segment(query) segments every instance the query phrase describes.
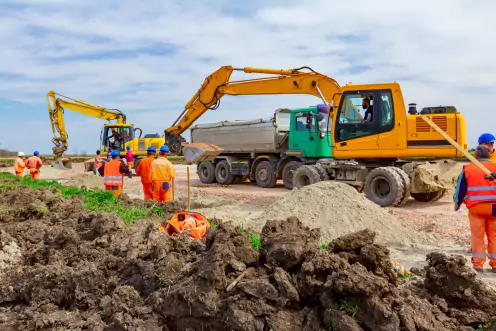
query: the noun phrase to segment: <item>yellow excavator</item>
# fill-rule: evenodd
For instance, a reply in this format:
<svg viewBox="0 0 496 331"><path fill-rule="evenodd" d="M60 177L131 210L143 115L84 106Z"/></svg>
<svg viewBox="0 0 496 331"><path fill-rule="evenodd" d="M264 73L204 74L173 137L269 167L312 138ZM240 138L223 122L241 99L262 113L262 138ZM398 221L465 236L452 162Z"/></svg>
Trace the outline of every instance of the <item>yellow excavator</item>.
<svg viewBox="0 0 496 331"><path fill-rule="evenodd" d="M410 104L407 113L400 85L396 82L388 83L355 85L351 83L342 86L335 80L308 67L287 70L224 66L207 77L202 85L173 124L164 131L167 143L173 152L183 153L189 161L197 162L199 179L205 183L233 184L248 179L262 187L274 187L279 178L289 190L325 180L333 180L347 183L365 191L367 197L381 206L400 206L411 196L420 201L434 201L440 199L455 184L461 165L448 159L462 157L461 153L421 117L426 116L466 150L467 146L465 117L452 106L426 107L419 112L414 104ZM254 121L244 124L240 121L218 123L214 125L203 124L192 127L195 121L209 109L217 109L223 95L266 95L270 94L305 94L317 96L323 104L319 106L289 110L285 121L277 122L283 114L279 112L272 117L263 132L261 123L253 125ZM234 71L269 75L261 78L233 81L229 80ZM180 135L191 127L191 143L187 144Z"/></svg>
<svg viewBox="0 0 496 331"><path fill-rule="evenodd" d="M72 164L69 158L64 155L68 148L68 135L65 124L64 115L64 110L67 109L92 117L107 120L110 124L105 124L101 132L100 143L102 154L108 153L112 150L117 149L124 153L126 146L130 146L135 158L134 164L137 165L144 155L146 157L146 151L149 146L153 146L157 149L165 143L165 138L161 137L157 134L146 134L142 138L142 130L126 122L127 116L118 109L110 109L88 103L84 101L68 97L58 94L53 91L49 91L46 96L48 105L48 111L54 136L52 140L55 146L52 148L55 159L53 167L61 169L68 169L72 168ZM93 169L86 169L87 172ZM111 121L115 121L115 123L110 123Z"/></svg>

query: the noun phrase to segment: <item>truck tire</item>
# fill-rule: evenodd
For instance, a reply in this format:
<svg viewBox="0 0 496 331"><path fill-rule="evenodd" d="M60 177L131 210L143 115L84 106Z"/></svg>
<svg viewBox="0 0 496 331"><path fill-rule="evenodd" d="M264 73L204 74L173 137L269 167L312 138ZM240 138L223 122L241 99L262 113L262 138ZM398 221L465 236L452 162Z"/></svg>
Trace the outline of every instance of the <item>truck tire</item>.
<svg viewBox="0 0 496 331"><path fill-rule="evenodd" d="M293 189L293 184L294 172L300 167L300 163L296 161L289 161L284 167L282 173L282 179L285 187L289 190Z"/></svg>
<svg viewBox="0 0 496 331"><path fill-rule="evenodd" d="M216 180L216 170L215 166L212 162L204 161L198 165L198 169L197 170L200 181L205 184L210 184L215 182Z"/></svg>
<svg viewBox="0 0 496 331"><path fill-rule="evenodd" d="M137 169L137 168L139 164L142 160L141 158L135 158L133 161L133 169Z"/></svg>
<svg viewBox="0 0 496 331"><path fill-rule="evenodd" d="M399 203L395 206L403 206L409 199L411 194L410 192L411 182L409 177L405 171L404 171L400 168L396 167L392 167L400 176L402 178L404 189L403 193L403 197Z"/></svg>
<svg viewBox="0 0 496 331"><path fill-rule="evenodd" d="M257 166L255 172L255 179L258 186L265 188L272 188L276 186L277 180L276 174L275 174L272 166L269 161L261 161Z"/></svg>
<svg viewBox="0 0 496 331"><path fill-rule="evenodd" d="M416 200L420 202L432 202L437 201L442 198L445 194L447 190L443 190L441 191L422 193L411 193L411 196Z"/></svg>
<svg viewBox="0 0 496 331"><path fill-rule="evenodd" d="M368 175L365 182L365 194L368 199L382 207L391 206L395 206L399 204L403 198L404 190L403 180L398 173L393 167L380 167L371 171Z"/></svg>
<svg viewBox="0 0 496 331"><path fill-rule="evenodd" d="M231 170L229 164L226 160L222 160L217 163L217 164L215 168L215 177L218 183L222 185L230 185L232 184L234 180L234 176L232 175Z"/></svg>
<svg viewBox="0 0 496 331"><path fill-rule="evenodd" d="M327 172L322 165L318 164L317 164L313 166L315 167L315 168L319 174L321 181L325 181L329 180L328 174Z"/></svg>
<svg viewBox="0 0 496 331"><path fill-rule="evenodd" d="M294 173L293 178L293 186L299 189L305 186L314 184L321 181L320 175L318 171L314 166L310 165L300 166Z"/></svg>

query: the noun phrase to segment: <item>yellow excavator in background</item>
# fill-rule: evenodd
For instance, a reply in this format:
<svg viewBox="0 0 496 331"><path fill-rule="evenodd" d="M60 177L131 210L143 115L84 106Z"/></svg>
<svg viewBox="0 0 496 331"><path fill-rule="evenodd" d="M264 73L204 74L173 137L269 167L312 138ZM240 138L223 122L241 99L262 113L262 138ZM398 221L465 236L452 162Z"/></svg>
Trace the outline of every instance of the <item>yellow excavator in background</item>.
<svg viewBox="0 0 496 331"><path fill-rule="evenodd" d="M337 81L308 67L287 70L224 66L207 77L202 85L173 124L164 131L168 147L175 153L184 153L188 160L198 162L198 174L202 182L234 183L248 178L263 187L273 187L278 179L282 179L287 188L300 187L324 180L333 180L345 182L365 191L368 198L381 206L402 205L411 196L420 201L435 201L442 197L455 183L461 167L458 162L434 160L461 157L461 153L421 118L423 114L427 116L463 148L467 150L466 125L465 117L452 106L423 108L419 115L415 104L410 104L407 113L400 85L396 83L365 84L340 86ZM205 125L192 128L190 145L181 136L195 121L209 109L217 109L223 95L266 95L270 94L304 94L313 95L321 99L324 107L303 108L291 110L289 124L274 125L275 135L286 136L274 141L274 133L266 134L267 141L257 133L246 134L251 124L244 125L239 121L212 125L207 129ZM235 81L229 81L233 71L272 75L266 77ZM270 150L250 148L248 138L260 138L251 146L272 146ZM363 107L365 118L356 111ZM271 122L276 123L276 114ZM287 126L287 131L280 131Z"/></svg>
<svg viewBox="0 0 496 331"><path fill-rule="evenodd" d="M110 109L88 103L84 101L63 96L52 91L48 91L47 96L48 110L53 133L54 135L52 142L56 145L52 149L56 161L53 166L60 169L71 169L72 165L69 158L64 155L68 148L68 135L65 124L64 115L64 110L67 109L92 117L109 121L115 121L115 123L104 124L100 138L100 147L102 154L117 149L124 153L126 146L130 146L135 158L134 165L138 164L142 157L146 156L146 151L149 146L153 146L157 149L165 143L165 138L161 137L157 134L146 134L142 139L142 130L126 122L126 115L117 109ZM85 169L90 172L93 169Z"/></svg>

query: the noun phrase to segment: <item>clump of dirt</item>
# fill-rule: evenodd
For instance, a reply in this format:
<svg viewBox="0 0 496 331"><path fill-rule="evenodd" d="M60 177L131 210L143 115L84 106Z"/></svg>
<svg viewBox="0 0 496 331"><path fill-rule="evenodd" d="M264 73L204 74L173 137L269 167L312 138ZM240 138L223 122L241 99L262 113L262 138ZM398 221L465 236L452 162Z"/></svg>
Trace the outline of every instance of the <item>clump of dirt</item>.
<svg viewBox="0 0 496 331"><path fill-rule="evenodd" d="M328 243L326 249L319 248L320 230L307 228L296 216L283 221L270 219L260 232L263 249L252 248L248 233L230 223L222 223L210 231L205 240L193 241L185 234L172 238L157 228L157 220L142 220L129 227L115 214L85 212L78 197L68 200L62 199L57 191L20 188L0 195L0 208L10 207L9 216L0 219L0 262L7 272L0 273L0 321L3 330L297 330L440 330L472 330L471 326L491 322L496 303L496 294L486 287L459 258L436 254L428 255L429 265L424 271L426 276L411 280L399 280L393 272L388 250L375 242L376 233L367 229L338 238ZM49 212L37 212L42 203ZM123 203L132 203L123 197Z"/></svg>
<svg viewBox="0 0 496 331"><path fill-rule="evenodd" d="M255 230L260 231L267 220L286 218L292 216L296 216L307 226L311 228L321 228L322 240L326 242L351 232L358 231L368 228L373 229L378 233L377 240L380 244L406 246L413 244L423 245L428 244L434 244L438 245L444 241L432 234L425 234L412 231L403 220L396 218L387 211L369 200L349 185L337 182L326 181L307 186L300 189L294 189L264 210L261 216L250 220Z"/></svg>

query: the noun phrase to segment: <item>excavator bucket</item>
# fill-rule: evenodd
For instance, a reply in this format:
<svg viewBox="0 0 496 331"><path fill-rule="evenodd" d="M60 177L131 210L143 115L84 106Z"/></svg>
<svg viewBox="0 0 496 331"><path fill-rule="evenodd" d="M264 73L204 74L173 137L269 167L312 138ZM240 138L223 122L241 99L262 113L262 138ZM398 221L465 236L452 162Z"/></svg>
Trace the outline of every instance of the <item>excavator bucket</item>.
<svg viewBox="0 0 496 331"><path fill-rule="evenodd" d="M189 144L183 144L182 148L184 157L185 157L186 161L192 163L197 162L208 161L212 161L223 151L219 146L211 144L199 143L191 143Z"/></svg>
<svg viewBox="0 0 496 331"><path fill-rule="evenodd" d="M440 160L440 161L420 163L411 163L404 166L404 170L411 175L412 182L411 185L411 189L412 193L422 193L442 191L455 189L458 177L463 167L463 163L458 162L451 160ZM409 168L411 169L405 169L405 167Z"/></svg>
<svg viewBox="0 0 496 331"><path fill-rule="evenodd" d="M57 158L52 165L52 167L61 170L68 170L72 169L72 163L70 159L66 158Z"/></svg>

